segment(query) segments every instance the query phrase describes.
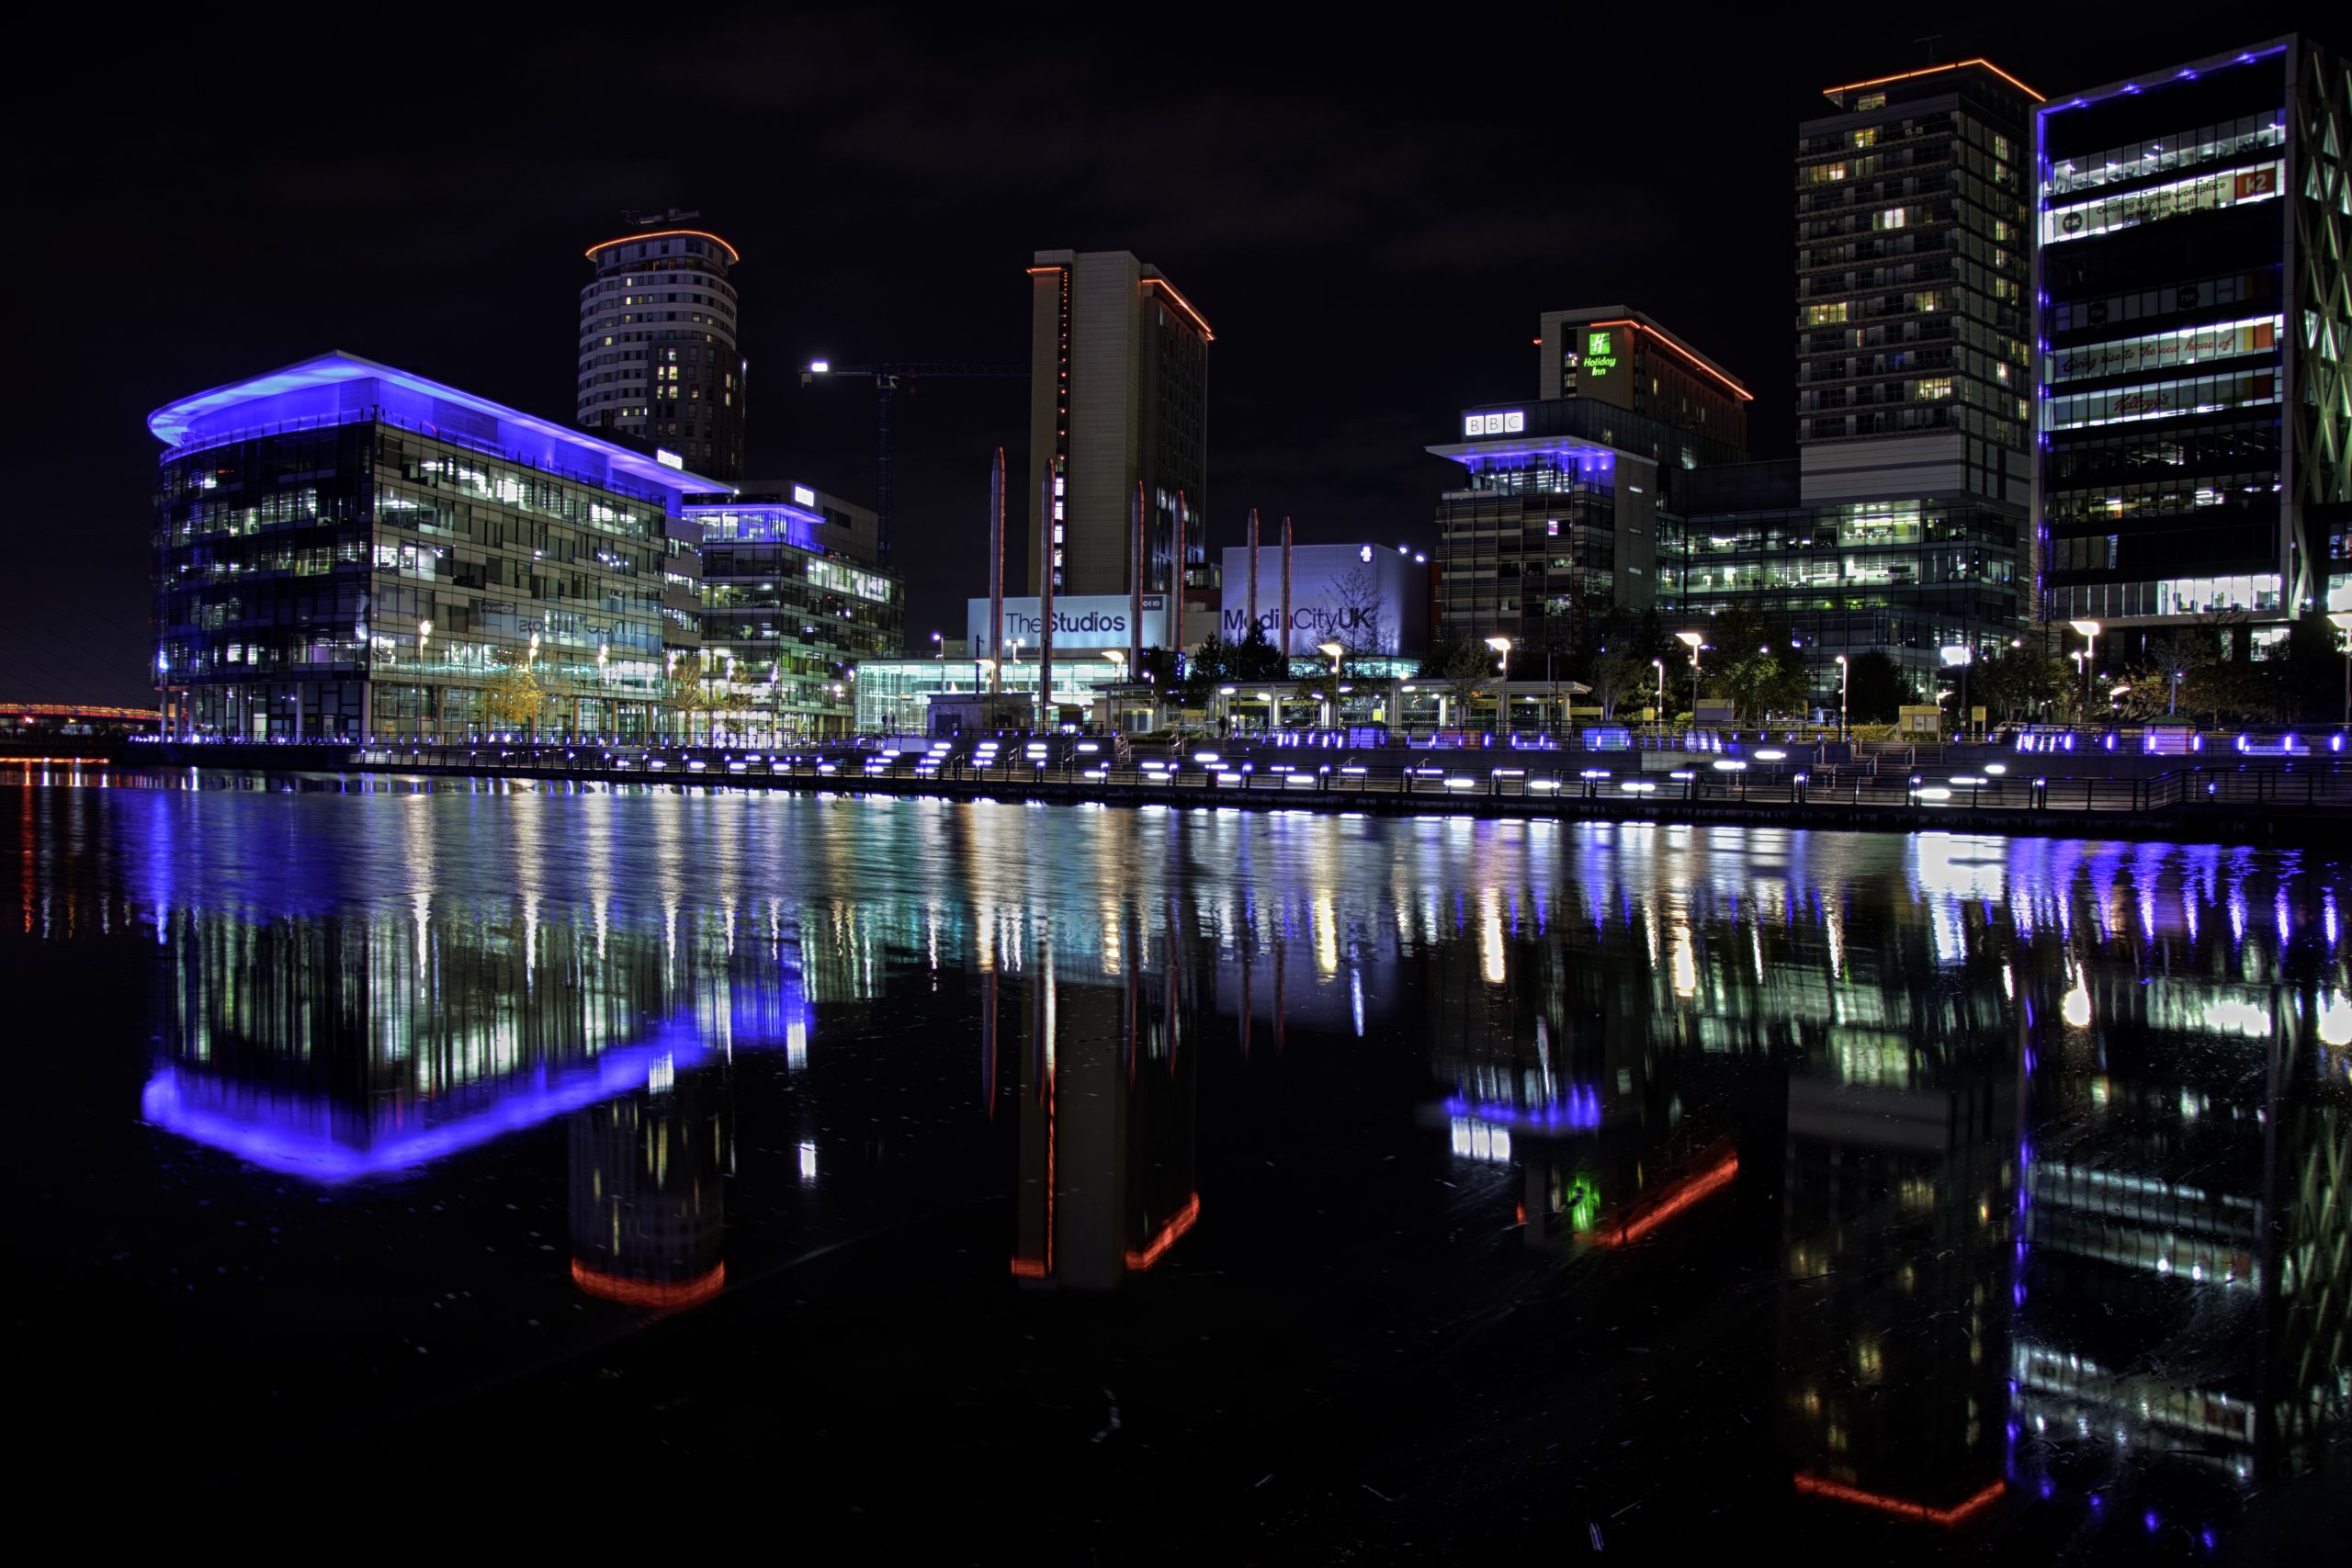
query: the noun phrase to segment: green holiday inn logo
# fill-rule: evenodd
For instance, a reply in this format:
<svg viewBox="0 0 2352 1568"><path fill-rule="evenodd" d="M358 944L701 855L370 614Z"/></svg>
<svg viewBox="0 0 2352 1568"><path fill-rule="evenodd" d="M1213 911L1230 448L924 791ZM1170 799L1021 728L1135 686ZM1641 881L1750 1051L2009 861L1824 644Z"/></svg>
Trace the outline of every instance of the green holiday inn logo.
<svg viewBox="0 0 2352 1568"><path fill-rule="evenodd" d="M1605 329L1587 332L1583 370L1596 377L1605 375L1612 369L1617 362L1613 349L1613 333Z"/></svg>

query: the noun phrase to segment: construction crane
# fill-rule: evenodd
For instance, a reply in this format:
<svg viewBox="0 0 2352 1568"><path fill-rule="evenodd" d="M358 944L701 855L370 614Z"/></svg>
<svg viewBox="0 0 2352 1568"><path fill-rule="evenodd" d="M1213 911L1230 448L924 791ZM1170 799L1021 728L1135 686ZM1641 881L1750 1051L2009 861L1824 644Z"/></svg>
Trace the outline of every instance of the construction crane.
<svg viewBox="0 0 2352 1568"><path fill-rule="evenodd" d="M804 387L829 377L869 378L876 390L876 549L880 564L889 565L892 548L894 409L896 396L902 390L911 395L924 378L1027 378L1031 371L1027 365L977 363L900 362L836 366L825 359L812 360L800 375Z"/></svg>

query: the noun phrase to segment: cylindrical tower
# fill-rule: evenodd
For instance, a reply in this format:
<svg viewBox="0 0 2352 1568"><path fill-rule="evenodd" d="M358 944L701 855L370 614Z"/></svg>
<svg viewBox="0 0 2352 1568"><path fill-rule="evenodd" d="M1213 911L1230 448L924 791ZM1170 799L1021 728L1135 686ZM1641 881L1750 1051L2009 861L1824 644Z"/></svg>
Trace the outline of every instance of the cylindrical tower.
<svg viewBox="0 0 2352 1568"><path fill-rule="evenodd" d="M738 479L743 471L743 420L748 365L737 348L737 294L727 275L741 256L727 242L706 231L676 225L695 215L673 212L586 251L595 273L581 293L577 419L586 429L634 437L676 455L684 468L718 479Z"/></svg>

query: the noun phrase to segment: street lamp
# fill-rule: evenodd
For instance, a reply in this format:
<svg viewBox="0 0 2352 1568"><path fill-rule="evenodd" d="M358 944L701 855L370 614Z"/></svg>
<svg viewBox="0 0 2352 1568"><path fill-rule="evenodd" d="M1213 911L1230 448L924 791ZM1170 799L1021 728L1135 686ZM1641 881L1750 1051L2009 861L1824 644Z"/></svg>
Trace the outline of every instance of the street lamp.
<svg viewBox="0 0 2352 1568"><path fill-rule="evenodd" d="M1654 720L1662 729L1663 726L1663 707L1664 667L1662 659L1653 659L1657 684L1654 709Z"/></svg>
<svg viewBox="0 0 2352 1568"><path fill-rule="evenodd" d="M1848 657L1844 655L1838 655L1835 660L1840 671L1840 738L1842 742L1849 740L1849 709L1850 668Z"/></svg>
<svg viewBox="0 0 2352 1568"><path fill-rule="evenodd" d="M2352 729L2352 609L2329 612L2328 619L2345 637L2346 666L2345 726Z"/></svg>
<svg viewBox="0 0 2352 1568"><path fill-rule="evenodd" d="M1501 679L1502 689L1498 692L1495 710L1495 722L1490 728L1490 733L1495 733L1502 728L1501 721L1508 698L1508 667L1513 640L1506 636L1498 635L1486 639L1487 645L1498 654L1498 672Z"/></svg>
<svg viewBox="0 0 2352 1568"><path fill-rule="evenodd" d="M944 661L944 637L941 631L934 630L931 635L931 639L934 645L935 657Z"/></svg>
<svg viewBox="0 0 2352 1568"><path fill-rule="evenodd" d="M1693 723L1695 728L1700 687L1701 652L1703 643L1703 635L1694 631L1681 631L1675 634L1677 639L1690 649L1692 672L1693 706L1692 711Z"/></svg>
<svg viewBox="0 0 2352 1568"><path fill-rule="evenodd" d="M2088 716L2091 698L2096 640L2102 629L2099 621L2089 619L2075 619L2069 622L2072 628L2086 639L2082 661L2085 677L2085 717Z"/></svg>
<svg viewBox="0 0 2352 1568"><path fill-rule="evenodd" d="M1317 645L1317 650L1331 660L1333 683L1336 687L1345 649L1344 646L1335 641L1329 641ZM1326 728L1337 728L1337 697L1335 694L1330 702L1330 712Z"/></svg>

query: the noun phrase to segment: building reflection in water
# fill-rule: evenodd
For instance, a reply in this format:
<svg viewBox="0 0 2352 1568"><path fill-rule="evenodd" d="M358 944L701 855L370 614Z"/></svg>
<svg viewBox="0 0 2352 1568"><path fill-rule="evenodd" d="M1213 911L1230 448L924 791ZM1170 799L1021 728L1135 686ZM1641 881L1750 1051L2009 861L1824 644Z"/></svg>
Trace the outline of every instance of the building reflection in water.
<svg viewBox="0 0 2352 1568"><path fill-rule="evenodd" d="M635 1305L673 1309L709 1299L724 1283L724 1179L732 1171L730 1064L736 1050L784 1050L789 1067L805 1066L808 1010L800 986L797 935L775 916L760 930L733 915L703 920L669 911L657 930L634 930L605 919L549 919L529 901L507 908L290 916L266 921L224 909L179 909L166 919L157 1012L163 1057L141 1096L149 1122L274 1171L327 1184L400 1174L559 1118L568 1123L573 1279L587 1293Z"/></svg>
<svg viewBox="0 0 2352 1568"><path fill-rule="evenodd" d="M150 1121L267 1168L324 1182L393 1175L535 1125L568 1120L573 1277L589 1292L654 1307L701 1300L723 1282L741 1055L774 1050L789 1076L808 1068L820 1005L843 1020L918 993L942 993L956 1094L1001 1166L926 1178L1012 1188L1003 1237L1012 1283L1107 1290L1151 1272L1219 1214L1216 1130L1306 1039L1428 1063L1423 1137L1490 1179L1539 1265L1606 1268L1630 1249L1727 1235L1783 1271L1772 1325L1775 1440L1792 1486L1820 1506L1956 1525L2005 1500L2204 1510L2299 1465L2346 1405L2347 1077L2352 1007L2336 890L2284 855L1922 834L1904 844L1765 830L1142 816L1088 837L1083 816L941 811L961 884L950 893L842 860L821 897L760 901L712 874L657 867L658 906L624 916L553 877L481 904L430 888L361 914L164 906L159 1064L144 1095ZM855 1168L859 1151L808 1120L757 1132L812 1187ZM28 883L26 930L103 929L119 914ZM1005 848L1038 822L1093 852L1056 861ZM1144 833L1171 865L1191 855L1214 874L1170 876L1126 858ZM1201 1101L1205 1052L1233 1054L1227 1104ZM1249 1225L1247 1172L1225 1171L1238 1225Z"/></svg>
<svg viewBox="0 0 2352 1568"><path fill-rule="evenodd" d="M1065 971L1073 958L1043 940L1027 954L1028 969L1014 976L990 970L985 983L987 1038L1008 1043L998 1058L989 1105L1009 1099L1016 1110L1017 1180L1011 1273L1019 1280L1091 1291L1108 1290L1157 1265L1200 1218L1194 1130L1198 1046L1195 1018L1199 965L1181 961L1172 915L1155 932L1148 920L1120 918L1105 935L1103 974Z"/></svg>
<svg viewBox="0 0 2352 1568"><path fill-rule="evenodd" d="M2346 1398L2345 1311L2352 1279L2345 1055L2326 1022L2346 988L2333 893L2248 870L2249 856L2211 846L2174 852L2112 847L2073 868L2088 891L2078 905L2040 903L2026 924L2016 962L2023 1031L2020 1223L2014 1247L2013 1428L2018 1478L2042 1495L2069 1490L2161 1522L2169 1508L2189 1528L2209 1493L2241 1489L2301 1467Z"/></svg>
<svg viewBox="0 0 2352 1568"><path fill-rule="evenodd" d="M680 1078L658 1067L646 1087L571 1114L569 1129L572 1279L587 1293L624 1303L669 1310L699 1304L724 1288L724 1179L729 1162L727 1144L728 1068L721 1064Z"/></svg>

